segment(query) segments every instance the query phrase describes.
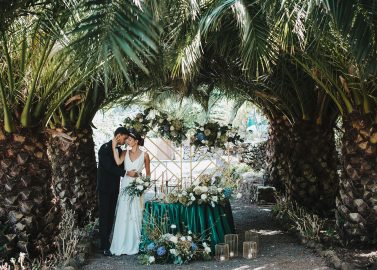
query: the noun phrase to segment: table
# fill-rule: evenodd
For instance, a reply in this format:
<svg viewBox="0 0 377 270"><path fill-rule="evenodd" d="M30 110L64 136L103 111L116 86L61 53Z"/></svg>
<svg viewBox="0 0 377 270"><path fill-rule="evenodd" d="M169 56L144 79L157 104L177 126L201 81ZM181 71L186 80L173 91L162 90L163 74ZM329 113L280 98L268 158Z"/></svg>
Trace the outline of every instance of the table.
<svg viewBox="0 0 377 270"><path fill-rule="evenodd" d="M185 206L179 203L170 204L158 201L149 201L145 203L145 209L144 213L142 235L147 239L145 229L150 223L151 218L157 223L163 222L164 217L168 216L167 223L169 229L172 224L177 226L174 232L184 232L190 230L197 235L201 235L203 240L210 238L212 251L215 251L215 244L224 242L224 234L236 233L235 232L234 222L230 204L228 201L224 206L220 205L213 207L211 205L207 204Z"/></svg>

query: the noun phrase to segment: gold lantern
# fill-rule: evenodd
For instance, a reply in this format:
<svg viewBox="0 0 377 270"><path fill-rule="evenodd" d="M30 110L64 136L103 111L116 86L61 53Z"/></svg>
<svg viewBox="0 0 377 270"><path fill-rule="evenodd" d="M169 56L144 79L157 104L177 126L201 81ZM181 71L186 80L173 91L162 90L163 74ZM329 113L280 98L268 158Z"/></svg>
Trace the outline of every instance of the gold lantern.
<svg viewBox="0 0 377 270"><path fill-rule="evenodd" d="M257 243L253 241L246 241L244 242L243 243L243 257L247 259L252 259L257 257L257 251L258 251L257 247Z"/></svg>
<svg viewBox="0 0 377 270"><path fill-rule="evenodd" d="M216 260L221 261L228 261L229 259L229 245L224 243L220 243L215 245L215 256Z"/></svg>
<svg viewBox="0 0 377 270"><path fill-rule="evenodd" d="M224 236L225 244L229 244L229 256L230 258L237 257L238 255L238 234L227 234Z"/></svg>

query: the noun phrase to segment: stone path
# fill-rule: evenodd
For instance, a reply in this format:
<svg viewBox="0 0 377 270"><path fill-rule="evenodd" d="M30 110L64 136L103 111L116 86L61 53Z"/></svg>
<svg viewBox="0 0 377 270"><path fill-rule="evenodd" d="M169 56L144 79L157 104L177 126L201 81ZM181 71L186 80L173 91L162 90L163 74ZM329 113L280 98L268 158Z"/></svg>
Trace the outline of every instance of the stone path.
<svg viewBox="0 0 377 270"><path fill-rule="evenodd" d="M138 264L137 256L124 256L107 258L99 254L94 255L83 269L88 270L113 270L146 269L159 270L182 269L194 269L198 270L202 269L241 270L247 270L251 269L258 270L271 270L276 269L299 270L309 269L316 270L334 269L327 266L325 261L321 258L317 256L310 250L299 244L296 238L286 233L280 231L279 226L272 216L269 207L265 207L252 205L242 202L232 204L233 213L237 232L240 236L240 243L243 239L244 231L251 229L259 230L261 234L261 254L257 259L251 260L247 260L240 257L224 263L220 263L216 261L194 262L187 265L178 266L174 265L159 265L145 266Z"/></svg>

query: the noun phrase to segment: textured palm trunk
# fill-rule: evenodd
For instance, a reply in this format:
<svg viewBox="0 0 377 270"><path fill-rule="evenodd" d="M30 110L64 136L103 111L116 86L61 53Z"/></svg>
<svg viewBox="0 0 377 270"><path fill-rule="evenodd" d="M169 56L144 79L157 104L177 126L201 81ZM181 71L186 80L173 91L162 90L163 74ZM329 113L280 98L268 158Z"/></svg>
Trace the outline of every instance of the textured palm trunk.
<svg viewBox="0 0 377 270"><path fill-rule="evenodd" d="M343 239L345 243L360 245L377 243L377 232L376 228L377 220L377 125L370 115L364 115L357 113L353 113L343 118L344 132L342 151L342 167L343 167L340 185L339 195L336 202L337 206L337 222Z"/></svg>
<svg viewBox="0 0 377 270"><path fill-rule="evenodd" d="M332 215L335 208L335 199L338 191L339 181L337 170L338 159L335 145L334 130L332 126L323 126L317 125L310 121L302 121L294 124L290 133L291 137L289 140L291 144L291 169L292 175L286 183L285 181L288 197L298 202L303 206L316 212L322 215Z"/></svg>
<svg viewBox="0 0 377 270"><path fill-rule="evenodd" d="M79 226L83 226L87 220L90 212L94 215L97 210L96 185L96 164L94 144L91 128L78 131L68 131L61 129L50 130L50 134L48 151L52 166L52 186L55 197L60 206L64 209L70 209L76 211L76 221Z"/></svg>
<svg viewBox="0 0 377 270"><path fill-rule="evenodd" d="M51 176L50 169L50 164L47 155L44 136L36 131L32 131L27 129L18 129L18 132L11 134L6 134L2 128L2 122L0 124L0 218L10 226L10 232L6 236L6 242L5 246L8 254L13 254L19 251L27 252L30 256L34 256L49 253L52 247L54 232L56 228L54 224L55 210L51 202L52 196L49 185Z"/></svg>
<svg viewBox="0 0 377 270"><path fill-rule="evenodd" d="M291 145L289 141L290 124L286 118L282 117L280 118L270 119L269 136L267 144L267 179L266 184L273 186L280 192L285 192L285 183L288 182L291 176L290 165L290 149Z"/></svg>

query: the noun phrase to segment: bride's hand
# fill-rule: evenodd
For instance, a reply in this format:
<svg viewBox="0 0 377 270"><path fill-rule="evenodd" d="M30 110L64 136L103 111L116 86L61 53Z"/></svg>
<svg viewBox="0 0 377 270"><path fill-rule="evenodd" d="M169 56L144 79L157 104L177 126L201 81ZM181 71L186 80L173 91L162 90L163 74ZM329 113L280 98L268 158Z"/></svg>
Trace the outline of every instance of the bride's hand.
<svg viewBox="0 0 377 270"><path fill-rule="evenodd" d="M137 171L133 170L132 171L128 171L127 174L128 176L133 177L138 177L138 175Z"/></svg>

